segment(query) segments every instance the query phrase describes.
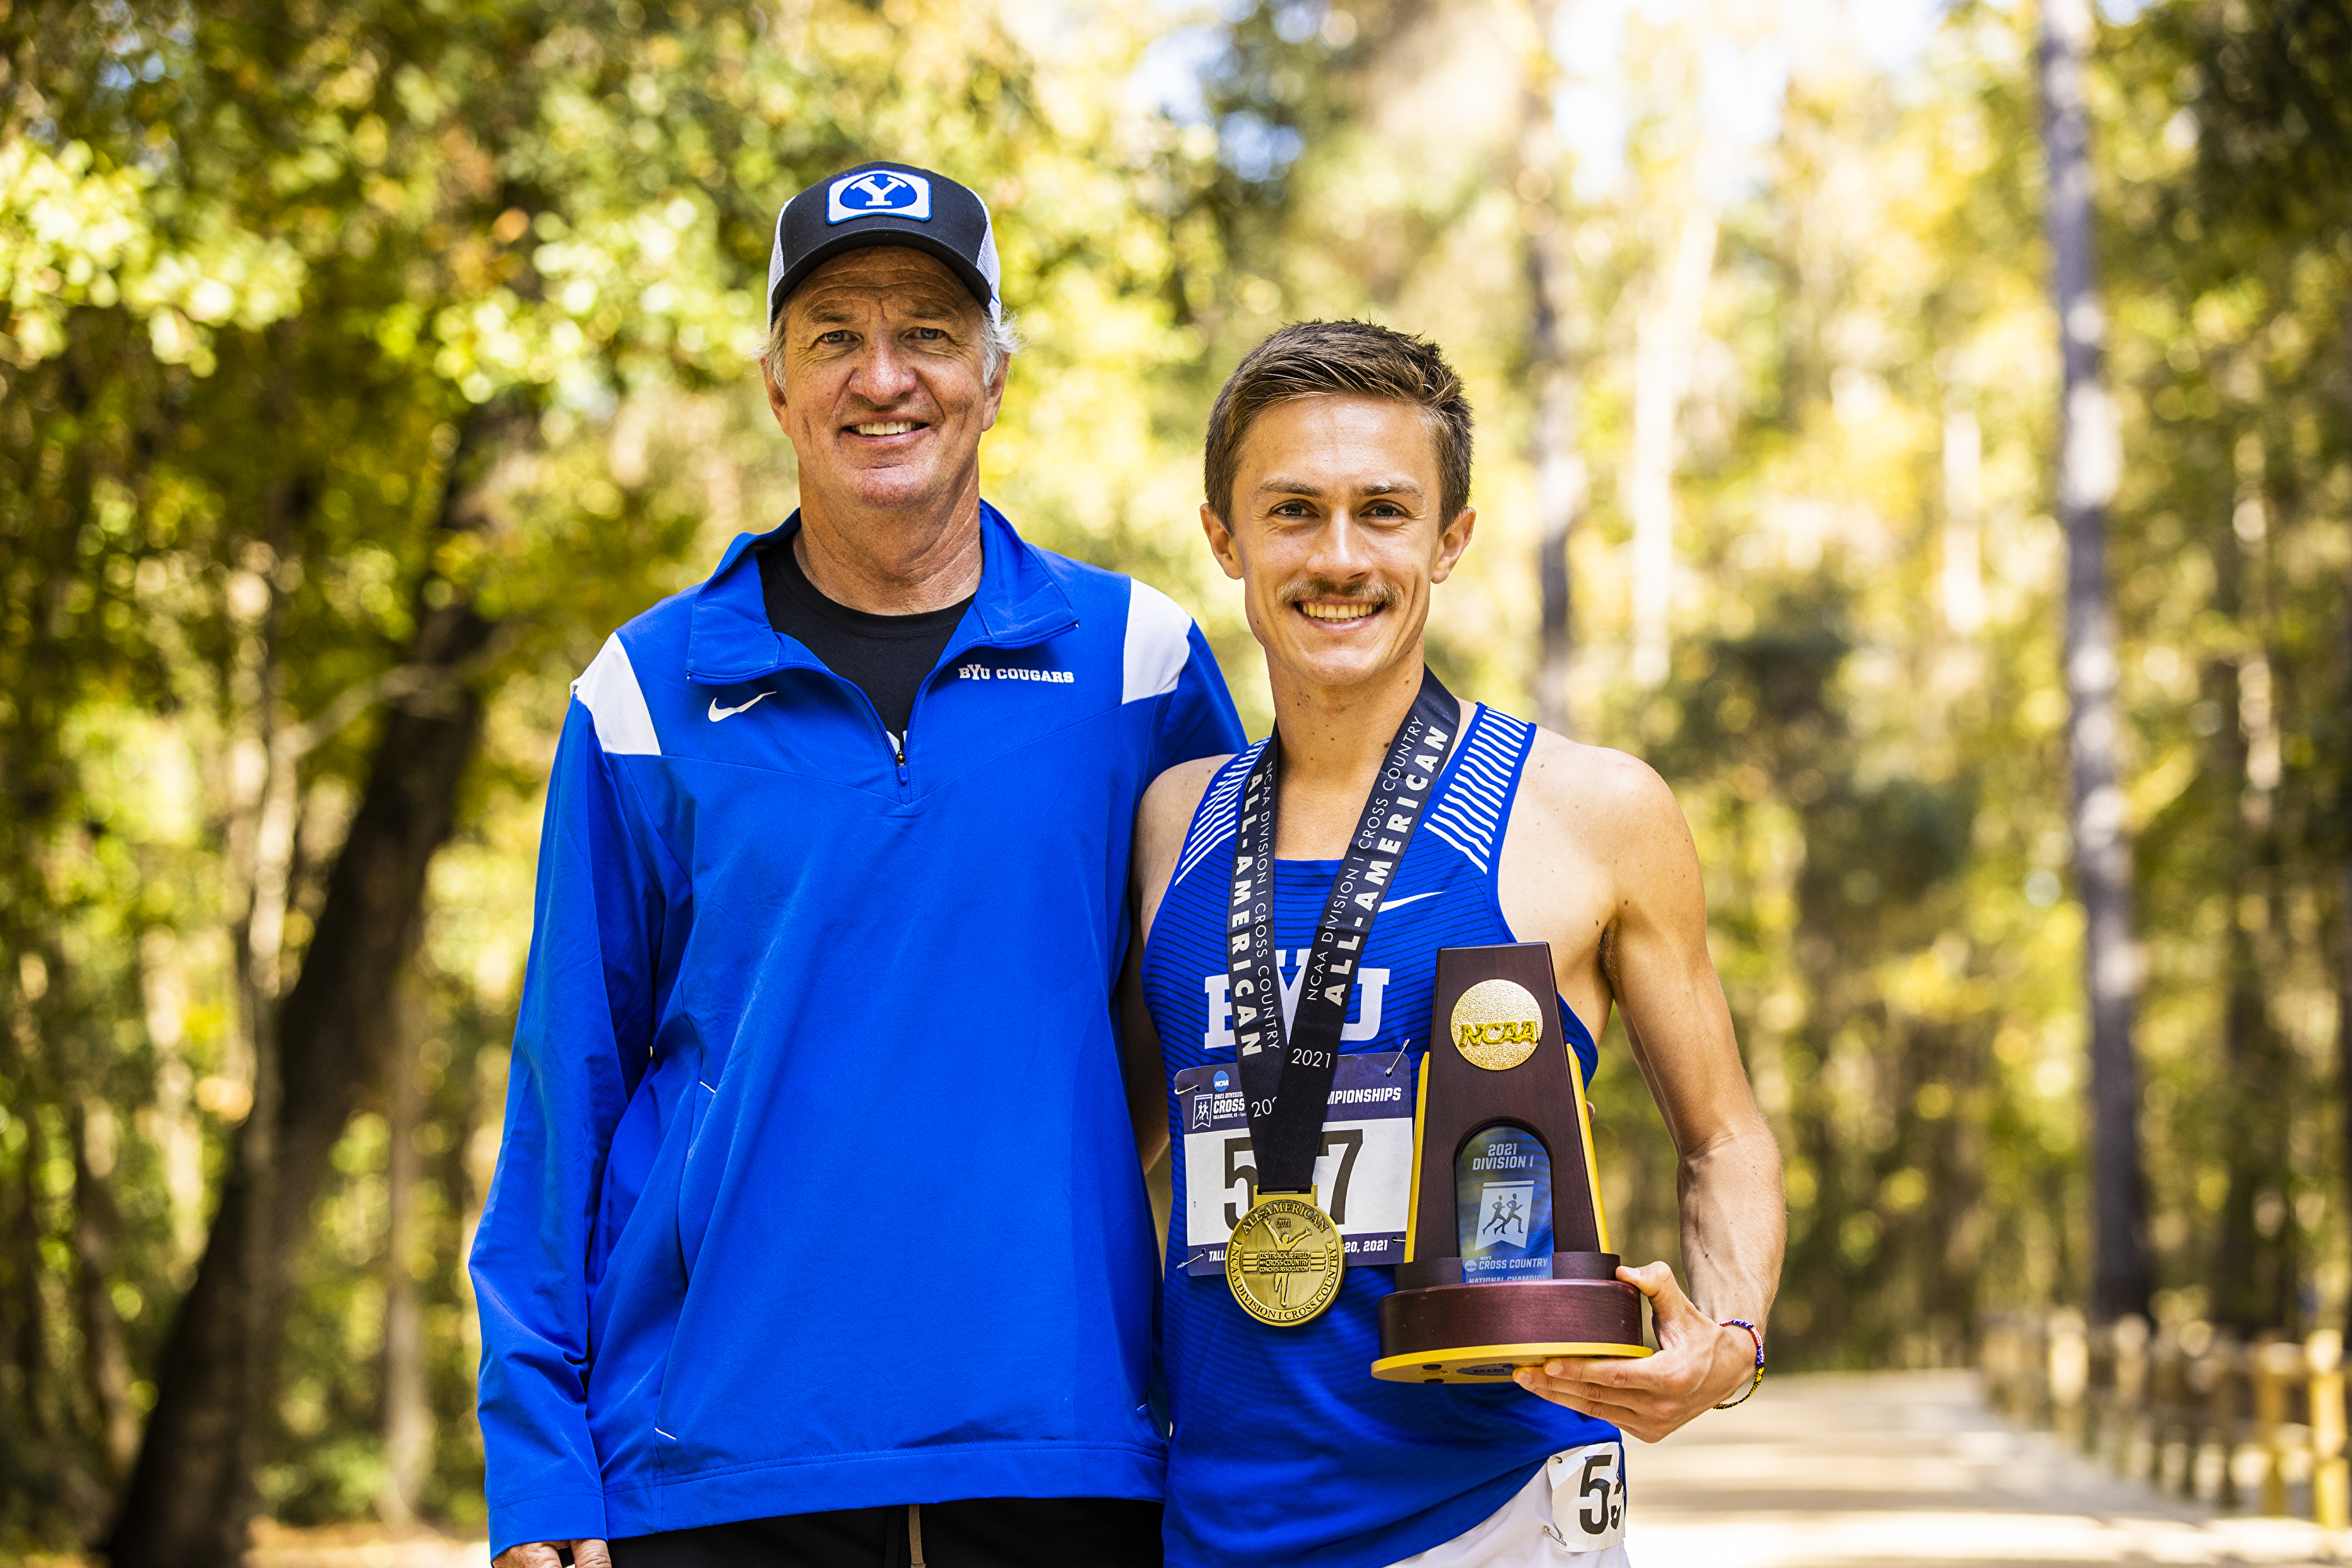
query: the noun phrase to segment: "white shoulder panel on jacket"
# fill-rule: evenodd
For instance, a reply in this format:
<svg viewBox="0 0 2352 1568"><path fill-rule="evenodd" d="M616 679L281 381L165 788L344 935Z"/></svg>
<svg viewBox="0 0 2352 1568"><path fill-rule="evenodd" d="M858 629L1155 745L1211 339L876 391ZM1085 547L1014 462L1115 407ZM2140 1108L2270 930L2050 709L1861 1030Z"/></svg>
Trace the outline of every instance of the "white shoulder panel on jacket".
<svg viewBox="0 0 2352 1568"><path fill-rule="evenodd" d="M642 689L618 633L611 635L589 667L572 683L571 691L590 710L600 745L607 755L660 754L661 747Z"/></svg>
<svg viewBox="0 0 2352 1568"><path fill-rule="evenodd" d="M1190 656L1189 634L1193 624L1188 614L1171 598L1140 581L1130 579L1130 602L1125 632L1123 703L1157 697L1175 689Z"/></svg>

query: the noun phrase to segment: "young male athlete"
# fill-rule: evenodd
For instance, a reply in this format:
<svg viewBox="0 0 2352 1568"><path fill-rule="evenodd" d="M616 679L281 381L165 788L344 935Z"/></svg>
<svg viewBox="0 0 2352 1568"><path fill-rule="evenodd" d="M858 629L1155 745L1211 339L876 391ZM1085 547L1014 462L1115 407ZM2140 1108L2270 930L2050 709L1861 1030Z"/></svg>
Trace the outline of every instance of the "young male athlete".
<svg viewBox="0 0 2352 1568"><path fill-rule="evenodd" d="M1265 649L1277 734L1236 756L1181 763L1158 778L1141 806L1135 869L1147 946L1129 982L1130 1051L1148 1057L1154 1029L1182 1110L1161 1327L1173 1421L1165 1533L1171 1564L1460 1567L1576 1561L1596 1568L1623 1563L1621 1429L1652 1441L1754 1384L1784 1239L1779 1152L1754 1104L1706 947L1700 868L1673 795L1647 766L1449 696L1425 671L1421 638L1431 595L1470 544L1470 414L1458 379L1432 344L1363 322L1312 322L1283 328L1242 361L1217 400L1208 435L1203 528ZM1339 994L1321 978L1352 973L1334 1102L1412 1105L1440 947L1541 940L1550 943L1565 1030L1588 1079L1613 1004L1680 1152L1681 1221L1690 1296L1664 1262L1620 1271L1650 1298L1660 1349L1647 1361L1552 1362L1507 1384L1430 1386L1374 1380L1378 1303L1393 1287L1391 1268L1355 1261L1402 1229L1407 1168L1376 1122L1325 1131L1318 1194L1353 1247L1334 1301L1307 1322L1276 1327L1243 1310L1213 1257L1251 1201L1252 1152L1232 1121L1259 1058L1235 1056L1236 1037L1258 1038L1258 985L1228 962L1241 940L1236 846L1263 801L1273 807L1271 941L1293 1026ZM1383 820L1408 837L1359 951L1333 958L1317 927L1368 804L1382 802ZM1408 732L1437 737L1446 759L1431 779L1391 776L1391 740ZM1549 1458L1576 1454L1557 1517ZM1278 746L1271 791L1251 780L1268 745ZM1582 1506L1597 1486L1612 1506Z"/></svg>

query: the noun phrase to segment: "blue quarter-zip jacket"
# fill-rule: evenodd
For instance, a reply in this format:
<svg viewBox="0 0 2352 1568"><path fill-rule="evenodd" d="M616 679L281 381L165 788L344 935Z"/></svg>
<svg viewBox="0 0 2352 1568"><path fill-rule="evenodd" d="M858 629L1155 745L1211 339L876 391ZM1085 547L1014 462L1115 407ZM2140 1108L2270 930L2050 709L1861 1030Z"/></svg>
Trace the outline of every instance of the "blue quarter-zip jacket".
<svg viewBox="0 0 2352 1568"><path fill-rule="evenodd" d="M711 579L624 626L577 681L551 775L501 1154L471 1258L485 1340L479 1391L494 1553L518 1542L604 1538L809 1510L994 1496L1159 1498L1165 1456L1146 1405L1156 1246L1126 1110L1109 997L1129 936L1125 894L1135 806L1160 770L1241 746L1239 722L1204 639L1182 609L1150 586L1030 547L983 505L982 578L971 607L918 697L901 753L863 693L768 625L750 534L735 540Z"/></svg>

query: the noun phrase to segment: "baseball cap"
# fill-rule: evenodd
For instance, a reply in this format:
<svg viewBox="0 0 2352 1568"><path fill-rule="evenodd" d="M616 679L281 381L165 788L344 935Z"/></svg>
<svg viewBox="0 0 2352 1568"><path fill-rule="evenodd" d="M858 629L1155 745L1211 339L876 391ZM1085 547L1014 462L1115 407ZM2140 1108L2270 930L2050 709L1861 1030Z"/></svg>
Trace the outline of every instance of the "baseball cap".
<svg viewBox="0 0 2352 1568"><path fill-rule="evenodd" d="M981 198L968 188L937 173L895 163L869 161L803 189L782 206L777 219L769 272L768 321L772 326L792 290L818 267L848 250L877 245L903 246L925 251L945 263L967 286L993 321L1001 321L998 258L989 211Z"/></svg>

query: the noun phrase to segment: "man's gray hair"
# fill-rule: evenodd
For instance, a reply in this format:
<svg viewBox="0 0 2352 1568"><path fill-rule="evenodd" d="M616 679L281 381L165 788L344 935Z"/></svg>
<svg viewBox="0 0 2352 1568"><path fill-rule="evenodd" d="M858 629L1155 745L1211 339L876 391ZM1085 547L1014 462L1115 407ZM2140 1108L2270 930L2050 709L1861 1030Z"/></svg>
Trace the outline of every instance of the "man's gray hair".
<svg viewBox="0 0 2352 1568"><path fill-rule="evenodd" d="M1015 320L1010 313L982 310L982 336L983 383L992 383L1009 360L1027 346ZM787 342L784 324L789 313L789 297L783 309L779 310L758 360L778 384L783 384Z"/></svg>

